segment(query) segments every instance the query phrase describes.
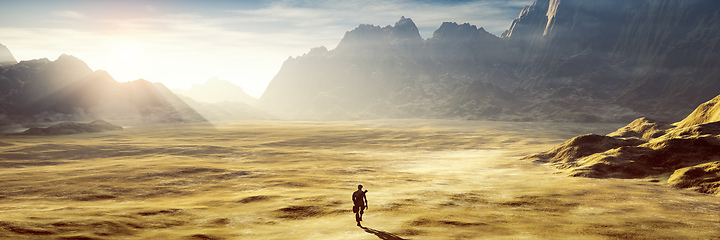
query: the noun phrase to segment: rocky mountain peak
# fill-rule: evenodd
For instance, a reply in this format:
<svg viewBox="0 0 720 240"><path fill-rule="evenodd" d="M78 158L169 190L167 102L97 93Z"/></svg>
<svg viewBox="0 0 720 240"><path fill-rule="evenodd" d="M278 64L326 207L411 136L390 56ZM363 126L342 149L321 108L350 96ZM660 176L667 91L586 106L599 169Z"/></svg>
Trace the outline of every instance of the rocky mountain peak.
<svg viewBox="0 0 720 240"><path fill-rule="evenodd" d="M71 65L69 64L76 65L83 65L87 66L86 63L78 58L71 55L65 54L61 54L57 59L55 62L59 64L66 64Z"/></svg>
<svg viewBox="0 0 720 240"><path fill-rule="evenodd" d="M75 77L81 77L89 74L93 72L91 68L83 61L71 55L63 54L55 61L53 61L53 65L55 68L62 69L69 74L71 73L78 76Z"/></svg>
<svg viewBox="0 0 720 240"><path fill-rule="evenodd" d="M347 32L341 41L338 45L337 49L342 49L360 47L370 47L385 46L403 44L419 44L423 41L418 29L412 20L403 16L394 26L390 26L390 25L383 27L372 25L362 24L353 30Z"/></svg>
<svg viewBox="0 0 720 240"><path fill-rule="evenodd" d="M328 49L326 47L322 46L318 47L316 47L311 49L305 56L321 56L327 53L328 51Z"/></svg>
<svg viewBox="0 0 720 240"><path fill-rule="evenodd" d="M645 1L631 1L615 0L593 1L571 0L536 0L532 5L526 6L512 23L509 29L501 37L526 41L536 41L543 38L561 35L566 38L573 37L582 37L591 38L616 33L621 31L623 19L640 9Z"/></svg>
<svg viewBox="0 0 720 240"><path fill-rule="evenodd" d="M420 35L417 27L413 21L409 18L402 16L400 20L395 23L393 31L394 35L399 39L418 40L422 39Z"/></svg>
<svg viewBox="0 0 720 240"><path fill-rule="evenodd" d="M547 26L547 8L549 4L549 0L537 0L531 5L527 6L522 9L519 15L516 19L512 21L510 28L503 33L500 37L507 38L522 38L528 35L532 35L536 30L538 26Z"/></svg>
<svg viewBox="0 0 720 240"><path fill-rule="evenodd" d="M5 45L0 44L0 66L7 65L17 64L17 61L9 50Z"/></svg>
<svg viewBox="0 0 720 240"><path fill-rule="evenodd" d="M412 28L416 28L415 24L414 23L411 18L405 18L404 16L400 16L402 17L395 23L394 27L398 27L405 26Z"/></svg>
<svg viewBox="0 0 720 240"><path fill-rule="evenodd" d="M432 40L444 41L442 40L457 41L476 41L482 38L497 38L497 37L488 32L483 28L478 28L474 25L468 23L458 24L454 22L444 22L433 34L429 40L434 41Z"/></svg>
<svg viewBox="0 0 720 240"><path fill-rule="evenodd" d="M223 84L228 82L227 81L221 80L217 76L213 76L215 77L212 77L207 80L206 79L206 84L217 85ZM197 84L193 84L194 86Z"/></svg>

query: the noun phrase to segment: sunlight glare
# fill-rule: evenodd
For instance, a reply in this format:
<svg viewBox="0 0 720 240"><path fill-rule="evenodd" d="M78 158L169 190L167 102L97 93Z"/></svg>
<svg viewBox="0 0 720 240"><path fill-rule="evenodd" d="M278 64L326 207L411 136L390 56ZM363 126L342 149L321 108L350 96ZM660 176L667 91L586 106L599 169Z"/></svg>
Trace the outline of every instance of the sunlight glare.
<svg viewBox="0 0 720 240"><path fill-rule="evenodd" d="M111 46L105 60L104 69L108 71L115 79L121 82L136 80L136 79L143 78L143 73L149 69L149 62L147 58L147 54L144 52L147 48L146 44L132 40L117 42Z"/></svg>

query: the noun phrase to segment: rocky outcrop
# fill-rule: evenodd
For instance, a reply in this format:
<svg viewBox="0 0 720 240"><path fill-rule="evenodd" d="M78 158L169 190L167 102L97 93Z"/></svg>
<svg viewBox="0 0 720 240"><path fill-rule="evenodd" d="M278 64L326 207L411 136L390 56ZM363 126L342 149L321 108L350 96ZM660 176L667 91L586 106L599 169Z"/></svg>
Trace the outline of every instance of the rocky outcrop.
<svg viewBox="0 0 720 240"><path fill-rule="evenodd" d="M624 139L594 134L586 134L571 139L545 152L532 155L524 158L528 159L532 159L538 162L549 163L562 169L567 169L583 165L577 161L597 153L628 146L635 146L646 142L641 139L634 138L630 139Z"/></svg>
<svg viewBox="0 0 720 240"><path fill-rule="evenodd" d="M690 167L679 169L674 172L668 180L668 183L679 188L685 188L704 193L713 194L720 196L720 161L716 161Z"/></svg>
<svg viewBox="0 0 720 240"><path fill-rule="evenodd" d="M717 160L720 159L720 119L715 118L715 103L720 102L720 96L703 104L682 121L671 125L660 123L644 118L638 119L617 131L604 136L592 134L576 137L561 144L548 151L527 156L524 159L545 163L560 169L571 176L601 178L642 178L664 174L672 174L667 183L680 188L690 188L701 192L717 194L720 189L720 173Z"/></svg>
<svg viewBox="0 0 720 240"><path fill-rule="evenodd" d="M123 128L119 126L114 125L102 120L96 120L88 123L68 122L64 122L45 128L31 128L21 133L15 135L34 135L38 136L61 135L66 135L86 133L92 133L110 131L114 131L123 130Z"/></svg>
<svg viewBox="0 0 720 240"><path fill-rule="evenodd" d="M672 126L666 123L661 123L654 120L643 117L635 120L626 126L615 131L607 135L608 137L631 138L640 138L644 139L655 138L659 137L665 134L668 129L672 127Z"/></svg>

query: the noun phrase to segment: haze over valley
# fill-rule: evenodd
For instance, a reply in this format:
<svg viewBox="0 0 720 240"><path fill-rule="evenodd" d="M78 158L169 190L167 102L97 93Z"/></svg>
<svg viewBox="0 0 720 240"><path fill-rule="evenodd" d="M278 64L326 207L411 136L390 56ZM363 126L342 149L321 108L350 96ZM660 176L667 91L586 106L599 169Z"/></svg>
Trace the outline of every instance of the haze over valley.
<svg viewBox="0 0 720 240"><path fill-rule="evenodd" d="M15 239L645 239L713 239L720 235L720 41L720 2L711 0L606 0L408 1L335 2L330 1L204 2L99 2L71 1L63 7L49 0L46 4L4 3L0 15L0 211L0 238ZM369 207L362 222L355 222L350 196L360 183L366 188ZM45 44L37 44L38 37L57 34ZM48 15L43 22L26 17ZM69 49L53 56L61 45Z"/></svg>

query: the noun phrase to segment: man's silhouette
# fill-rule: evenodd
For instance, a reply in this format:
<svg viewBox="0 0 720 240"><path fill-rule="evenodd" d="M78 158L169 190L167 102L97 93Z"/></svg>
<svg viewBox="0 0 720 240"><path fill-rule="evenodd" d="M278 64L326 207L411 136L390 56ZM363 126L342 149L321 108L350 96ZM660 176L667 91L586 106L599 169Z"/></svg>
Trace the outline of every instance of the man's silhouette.
<svg viewBox="0 0 720 240"><path fill-rule="evenodd" d="M363 187L362 185L358 185L358 190L353 193L352 196L352 200L354 204L353 211L355 214L356 221L358 226L361 226L360 221L362 221L362 216L364 212L364 209L367 209L367 201L366 194L367 190L363 191L362 189Z"/></svg>

